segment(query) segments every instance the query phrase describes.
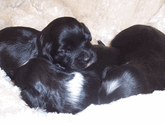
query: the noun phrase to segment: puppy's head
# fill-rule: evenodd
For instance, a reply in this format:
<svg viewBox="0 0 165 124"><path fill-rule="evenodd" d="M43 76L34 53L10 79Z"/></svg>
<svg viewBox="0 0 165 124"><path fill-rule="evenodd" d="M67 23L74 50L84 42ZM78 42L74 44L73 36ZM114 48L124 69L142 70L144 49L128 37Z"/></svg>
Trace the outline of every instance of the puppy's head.
<svg viewBox="0 0 165 124"><path fill-rule="evenodd" d="M92 46L90 42L92 39L90 32L86 26L82 23L78 22L76 19L69 17L64 17L56 19L47 26L42 32L40 36L38 44L39 44L39 56L42 57L46 58L54 63L58 64L61 67L70 70L76 70L83 69L87 67L94 62L96 57L95 56L94 52L92 52L91 47Z"/></svg>

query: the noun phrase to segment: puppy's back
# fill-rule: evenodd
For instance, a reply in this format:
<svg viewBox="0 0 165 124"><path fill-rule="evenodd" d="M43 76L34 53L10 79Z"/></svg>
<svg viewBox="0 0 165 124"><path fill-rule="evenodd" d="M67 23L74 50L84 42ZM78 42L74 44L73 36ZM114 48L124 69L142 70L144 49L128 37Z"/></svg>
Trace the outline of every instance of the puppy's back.
<svg viewBox="0 0 165 124"><path fill-rule="evenodd" d="M103 78L103 83L100 90L101 102L105 103L109 102L123 98L142 93L151 93L155 90L164 90L165 86L165 35L161 32L156 29L149 26L140 25L136 25L122 31L112 40L111 47L112 47L116 48L119 52L118 61L118 66L114 69L108 69L108 71L105 70ZM106 87L108 86L109 88Z"/></svg>
<svg viewBox="0 0 165 124"><path fill-rule="evenodd" d="M157 84L161 86L163 85L165 88L165 77L164 79L165 71L165 36L163 33L156 29L152 27L143 25L136 25L124 30L115 37L111 44L111 46L117 48L120 52L118 64L121 65L119 64L131 63L140 65L142 70L143 70L150 81L148 82L152 82L152 86L157 86L154 84Z"/></svg>
<svg viewBox="0 0 165 124"><path fill-rule="evenodd" d="M142 25L134 25L122 31L117 35L115 37L112 41L111 44L111 46L116 48L120 50L122 55L126 55L128 54L130 55L136 52L136 51L140 51L145 52L145 50L148 50L150 52L154 51L161 52L165 52L165 35L163 33L156 29L150 26Z"/></svg>
<svg viewBox="0 0 165 124"><path fill-rule="evenodd" d="M15 73L15 83L21 90L21 95L23 100L31 107L35 108L39 107L40 108L50 112L61 112L63 109L65 93L65 81L71 80L69 79L73 77L67 77L69 76L65 74L60 72L56 67L48 61L44 59L38 58L34 59L32 59L26 64L18 69L17 70Z"/></svg>
<svg viewBox="0 0 165 124"><path fill-rule="evenodd" d="M76 113L82 110L90 104L88 104L84 103L85 99L86 99L86 95L84 91L84 85L87 85L84 80L84 76L77 72L71 73L67 73L62 70L60 68L53 64L49 61L43 58L34 58L36 59L32 59L27 63L15 71L15 83L21 90L21 95L23 100L32 108L40 108L47 111L47 112L70 113Z"/></svg>

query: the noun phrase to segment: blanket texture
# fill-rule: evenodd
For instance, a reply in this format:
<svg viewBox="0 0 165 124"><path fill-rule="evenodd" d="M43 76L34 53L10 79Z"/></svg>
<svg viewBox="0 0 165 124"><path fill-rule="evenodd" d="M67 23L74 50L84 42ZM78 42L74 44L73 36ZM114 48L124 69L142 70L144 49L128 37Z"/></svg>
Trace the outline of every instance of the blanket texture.
<svg viewBox="0 0 165 124"><path fill-rule="evenodd" d="M56 18L64 16L69 16L74 17L80 21L85 23L91 32L93 38L91 43L95 44L97 40L101 40L107 45L109 45L110 41L117 33L126 28L132 25L137 24L144 24L153 26L165 33L165 0L152 0L148 1L144 0L0 0L0 29L11 26L26 26L35 28L41 30L50 22ZM127 98L119 100L110 104L102 105L91 105L83 111L75 115L67 114L47 113L39 109L33 109L29 108L23 100L21 100L20 93L20 89L14 85L10 79L3 70L0 70L0 123L6 124L7 123L38 123L49 123L82 124L88 123L103 124L119 124L123 123L130 124L164 124L165 122L164 116L165 108L165 91L156 91L152 94L142 95L141 94Z"/></svg>

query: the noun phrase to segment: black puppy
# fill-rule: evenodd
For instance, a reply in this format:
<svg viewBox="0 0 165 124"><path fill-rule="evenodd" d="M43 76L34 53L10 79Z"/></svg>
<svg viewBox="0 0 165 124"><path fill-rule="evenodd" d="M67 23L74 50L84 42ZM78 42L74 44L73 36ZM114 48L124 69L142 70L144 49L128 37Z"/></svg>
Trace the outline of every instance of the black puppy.
<svg viewBox="0 0 165 124"><path fill-rule="evenodd" d="M43 58L34 58L21 67L16 70L18 71L15 71L15 83L21 90L21 95L23 100L31 107L36 108L40 108L45 110L48 112L68 113L72 113L74 114L82 110L91 104L92 100L90 99L97 99L97 95L95 97L89 94L91 92L98 92L94 90L96 89L91 89L91 86L94 87L94 82L97 78L98 77L87 78L92 76L93 75L89 73L85 78L84 75L78 72L74 72L70 73L64 71L64 70L53 64L49 61ZM91 81L90 79L95 79Z"/></svg>
<svg viewBox="0 0 165 124"><path fill-rule="evenodd" d="M40 32L36 30L31 28L21 27L8 27L10 28L6 28L0 31L0 67L6 72L8 76L13 79L13 76L14 70L23 64L30 59L33 58L37 57L38 53L37 44L37 36Z"/></svg>
<svg viewBox="0 0 165 124"><path fill-rule="evenodd" d="M50 23L46 28L42 31L37 40L38 44L38 49L39 53L38 56L47 59L48 61L44 63L40 60L35 59L38 61L31 60L26 64L22 67L18 68L18 71L15 72L15 84L21 88L21 93L22 97L27 103L31 107L38 107L44 109L47 111L68 112L75 113L83 109L87 106L92 103L98 103L98 87L96 83L98 83L97 77L95 77L94 73L87 72L83 71L91 65L96 61L96 53L92 50L92 46L90 42L91 38L91 34L87 28L83 23L79 23L76 19L68 17L62 17L64 18L59 18ZM36 92L30 92L33 91L38 91L38 87L35 86L42 85L45 90L41 90L36 96ZM70 80L67 80L60 78L59 80L59 74L63 75L64 73L68 75L61 77L65 77ZM53 98L51 97L48 99L50 87L53 91L52 94ZM52 82L52 85L61 85L56 88L50 86L48 82ZM42 78L38 83L38 75L42 75L46 78ZM29 66L36 66L34 71L33 69L29 70ZM58 99L62 100L62 103L55 104ZM46 100L41 100L40 95L46 97ZM71 80L72 78L75 80L74 85ZM81 74L77 72L75 74L75 70L81 72ZM73 78L78 76L75 75L80 75L79 78ZM57 92L62 95L58 97ZM61 87L64 87L64 90L60 90ZM30 85L27 90L26 85ZM49 60L52 63L47 64ZM35 76L29 73L35 73ZM69 84L68 88L64 86ZM49 68L54 68L53 71ZM64 107L62 110L60 106ZM54 67L50 64L53 63ZM41 71L45 69L45 72ZM97 88L94 88L96 84ZM61 96L67 96L64 98ZM69 99L73 97L75 99ZM65 100L67 102L64 104ZM38 102L36 105L36 101ZM51 100L54 99L55 101Z"/></svg>
<svg viewBox="0 0 165 124"><path fill-rule="evenodd" d="M47 59L62 68L66 70L66 71L81 70L87 67L94 62L95 55L92 51L91 48L92 46L90 42L92 39L91 34L87 27L82 23L78 22L76 19L69 17L62 17L64 18L59 18L53 21L42 31L40 36L38 40L39 40L39 50L39 57L43 57Z"/></svg>
<svg viewBox="0 0 165 124"><path fill-rule="evenodd" d="M107 67L104 72L103 75L103 80L102 85L99 91L99 102L102 103L109 103L116 100L134 95L141 93L143 94L147 93L151 93L155 90L164 90L165 86L165 35L161 32L154 28L149 26L140 25L136 25L122 31L113 39L111 43L111 47L116 48L119 52L118 60L117 65L116 67L112 68Z"/></svg>
<svg viewBox="0 0 165 124"><path fill-rule="evenodd" d="M70 17L62 17L57 19L56 19L50 23L47 27L40 32L36 30L31 28L21 27L12 27L4 29L0 31L0 67L5 70L5 71L9 77L13 79L13 71L17 68L21 66L27 61L32 58L38 57L42 57L46 58L59 66L64 69L71 70L80 70L85 68L95 61L94 58L94 54L91 50L91 35L88 29L84 24L79 22L75 19Z"/></svg>
<svg viewBox="0 0 165 124"><path fill-rule="evenodd" d="M86 98L86 99L89 103L98 104L98 93L100 86L101 88L102 80L102 74L104 70L108 65L110 69L116 67L117 63L117 58L119 53L117 49L111 47L107 47L100 41L98 41L98 44L100 45L93 45L92 47L92 51L95 53L96 61L92 64L80 72L84 77L85 80L87 81L88 85L87 87L84 87L84 90L88 92L85 93L88 94Z"/></svg>
<svg viewBox="0 0 165 124"><path fill-rule="evenodd" d="M15 83L21 90L21 95L23 100L32 108L40 108L46 110L47 112L70 113L74 114L81 111L91 104L98 104L98 91L101 84L102 72L106 66L107 63L113 65L117 63L115 60L117 60L116 56L116 49L110 48L100 45L92 45L92 51L97 55L94 56L102 59L94 59L98 60L83 70L77 72L73 71L69 72L66 71L62 68L55 64L52 64L49 60L42 58L38 58L32 59L24 65L15 71ZM106 54L111 55L111 59L107 59ZM103 66L102 63L105 59L107 60Z"/></svg>
<svg viewBox="0 0 165 124"><path fill-rule="evenodd" d="M102 72L106 66L106 64L102 65L102 61L106 59L106 63L113 65L116 63L116 49L106 47L102 45L94 45L91 50L92 50L96 57L101 58L99 59L93 58L97 61L82 70L78 72L73 71L69 72L66 71L62 68L55 64L53 64L47 60L42 58L38 58L32 59L27 63L15 71L15 84L21 88L21 94L22 98L30 107L34 108L38 107L44 109L48 112L69 113L76 113L84 109L92 103L94 104L98 104L98 90L101 84ZM107 59L106 54L111 55L111 59Z"/></svg>

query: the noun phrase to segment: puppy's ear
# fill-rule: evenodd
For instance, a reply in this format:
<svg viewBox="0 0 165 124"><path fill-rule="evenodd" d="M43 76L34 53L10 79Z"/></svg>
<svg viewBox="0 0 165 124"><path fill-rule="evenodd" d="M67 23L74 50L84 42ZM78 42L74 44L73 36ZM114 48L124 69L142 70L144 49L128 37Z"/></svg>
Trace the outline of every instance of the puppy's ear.
<svg viewBox="0 0 165 124"><path fill-rule="evenodd" d="M84 32L86 34L86 38L87 38L89 42L90 40L91 42L92 38L91 34L89 30L85 25L84 23L81 23L82 28L83 26Z"/></svg>
<svg viewBox="0 0 165 124"><path fill-rule="evenodd" d="M52 58L50 54L52 46L52 44L50 36L50 32L46 27L41 33L38 39L38 45L39 49L38 47L39 51L38 57L42 57L47 59L51 61L52 61Z"/></svg>

